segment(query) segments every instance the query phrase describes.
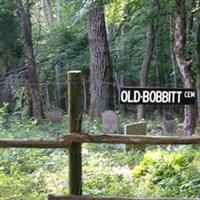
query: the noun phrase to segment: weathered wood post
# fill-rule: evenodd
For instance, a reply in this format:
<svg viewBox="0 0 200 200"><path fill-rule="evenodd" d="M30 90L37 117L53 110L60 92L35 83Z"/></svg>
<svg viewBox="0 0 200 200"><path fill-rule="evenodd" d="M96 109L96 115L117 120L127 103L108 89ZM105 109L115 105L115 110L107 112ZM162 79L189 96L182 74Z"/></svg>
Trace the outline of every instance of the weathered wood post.
<svg viewBox="0 0 200 200"><path fill-rule="evenodd" d="M81 71L69 71L68 74L68 104L69 126L69 133L76 134L81 133L82 115L83 109L82 104L83 106L82 99L83 95L82 94L81 72ZM81 148L81 144L77 143L72 143L72 144L69 149L69 189L70 195L81 195L82 193L82 161Z"/></svg>

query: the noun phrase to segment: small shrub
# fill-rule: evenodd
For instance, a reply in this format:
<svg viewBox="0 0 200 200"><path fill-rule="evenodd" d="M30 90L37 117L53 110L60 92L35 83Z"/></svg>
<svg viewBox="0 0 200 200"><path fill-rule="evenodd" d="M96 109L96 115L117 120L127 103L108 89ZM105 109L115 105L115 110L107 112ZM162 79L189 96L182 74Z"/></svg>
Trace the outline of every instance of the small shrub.
<svg viewBox="0 0 200 200"><path fill-rule="evenodd" d="M161 197L165 196L170 197L198 197L200 194L200 180L199 176L200 172L200 152L185 147L182 149L178 149L180 150L176 152L174 148L173 151L160 149L147 151L144 156L142 161L133 170L133 175L135 179L138 186L138 195L142 195L151 196L159 195ZM144 192L144 184L147 189Z"/></svg>

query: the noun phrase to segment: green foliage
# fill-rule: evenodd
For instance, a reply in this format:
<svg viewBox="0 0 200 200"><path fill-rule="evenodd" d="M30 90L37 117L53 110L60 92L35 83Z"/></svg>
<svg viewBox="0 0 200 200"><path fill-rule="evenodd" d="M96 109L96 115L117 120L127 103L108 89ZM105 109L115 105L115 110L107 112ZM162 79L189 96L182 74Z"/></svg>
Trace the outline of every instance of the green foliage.
<svg viewBox="0 0 200 200"><path fill-rule="evenodd" d="M1 197L0 199L5 200L24 200L28 199L33 200L37 199L42 200L47 198L47 194L52 192L56 192L60 193L66 190L64 187L67 185L64 179L63 173L67 173L61 167L66 166L66 162L67 160L62 152L58 151L53 152L48 150L18 150L4 150L1 154L0 175L0 189ZM52 185L56 184L57 188L52 187ZM55 169L59 170L59 173L54 171Z"/></svg>
<svg viewBox="0 0 200 200"><path fill-rule="evenodd" d="M83 188L84 194L111 196L150 197L199 197L199 191L200 181L199 177L200 169L200 154L199 147L193 146L180 146L158 147L153 146L147 147L145 152L134 149L125 153L125 145L115 145L83 144ZM31 200L46 199L48 194L68 194L68 153L64 150L51 150L45 149L41 150L31 149L0 149L0 192L2 200L26 200L27 198ZM52 138L59 137L67 133L67 116L64 116L64 120L63 124L55 124L51 123L46 120L40 122L34 121L17 121L10 127L1 131L0 138ZM100 122L95 121L89 125L96 135L101 131ZM83 125L87 132L89 121L88 116L84 116ZM128 122L127 118L118 116L120 123ZM150 123L157 123L158 120Z"/></svg>
<svg viewBox="0 0 200 200"><path fill-rule="evenodd" d="M127 2L119 0L116 0L112 2L108 4L107 3L105 10L106 10L105 14L107 22L108 27L110 25L116 24L114 25L119 27L126 15L125 10L124 10L127 3Z"/></svg>
<svg viewBox="0 0 200 200"><path fill-rule="evenodd" d="M84 115L83 118L83 130L86 132L90 133L94 133L98 134L102 133L102 128L100 119L96 119L92 121L90 119L88 115Z"/></svg>
<svg viewBox="0 0 200 200"><path fill-rule="evenodd" d="M174 197L200 197L200 167L200 155L198 147L147 147L145 152L134 150L125 153L125 145L85 144L83 148L83 184L84 194L122 196L140 196L157 197L161 196ZM145 50L146 28L149 21L154 19L157 26L155 49L147 83L152 86L156 85L159 78L161 86L173 87L173 81L170 52L171 45L169 14L172 18L172 26L174 27L175 16L173 14L175 6L175 1L164 1L158 0L154 1L159 8L159 13L150 11L149 5L152 1L140 0L107 0L105 7L110 49L114 72L123 72L126 85L138 86L140 77L140 71ZM50 98L54 100L56 87L55 74L55 65L62 62L64 69L62 80L65 84L67 71L73 69L81 69L85 76L89 78L89 55L86 16L84 16L75 23L75 19L83 6L81 0L62 1L61 10L61 22L57 22L56 17L57 1L52 1L53 21L52 27L49 31L41 13L40 7L36 0L31 7L31 14L33 41L40 85L41 97L45 98L45 83L49 81ZM68 156L65 151L51 150L0 149L0 200L44 200L49 193L60 194L68 194ZM16 102L14 110L7 104L0 108L0 138L56 138L64 135L68 132L67 123L67 116L64 116L64 122L60 124L51 123L47 120L42 120L38 122L34 120L24 120L28 109L28 96L24 86L12 90ZM13 8L13 0L0 0L0 58L1 74L4 74L24 62L21 39L20 27L17 16ZM101 120L90 121L89 117L85 114L83 122L83 131L97 134L102 133ZM163 124L163 119L157 117L158 112L152 113L148 125L148 132L152 135L158 134L157 125ZM196 57L193 51L196 44L195 29L188 36L189 41L186 47L186 55L192 58ZM135 121L135 116L122 117L118 112L118 133L123 133L124 124ZM20 112L23 120L16 120L7 125L6 113L12 110ZM187 0L187 10L190 15L193 8L191 2ZM192 69L193 77L197 76L194 63ZM181 87L180 73L178 73L178 82ZM159 77L155 76L158 69Z"/></svg>
<svg viewBox="0 0 200 200"><path fill-rule="evenodd" d="M19 39L20 37L19 28L19 24L17 19L14 13L14 10L12 4L13 2L9 0L10 1L6 1L2 0L4 1L0 1L0 50L0 57L1 75L4 75L8 70L13 68L13 65L18 65L21 57L22 57L22 47L21 43Z"/></svg>
<svg viewBox="0 0 200 200"><path fill-rule="evenodd" d="M0 107L0 130L4 128L6 125L7 120L6 119L6 115L9 105L8 103L4 103L2 107Z"/></svg>
<svg viewBox="0 0 200 200"><path fill-rule="evenodd" d="M27 120L19 121L21 120L15 121L13 121L13 123L9 125L6 129L4 128L2 129L0 133L0 137L7 138L24 138L22 139L29 138L54 138L58 136L62 136L66 134L68 132L67 125L67 117L64 117L64 120L62 124L60 123L55 123L57 124L47 121L49 120L42 120L39 122L38 122L35 120Z"/></svg>
<svg viewBox="0 0 200 200"><path fill-rule="evenodd" d="M20 114L22 118L23 119L27 119L29 115L29 99L27 89L27 87L23 86L17 88L16 89L14 85L12 88L12 90L13 96L15 100L15 104L14 111L20 113ZM24 83L27 84L27 83L28 82Z"/></svg>
<svg viewBox="0 0 200 200"><path fill-rule="evenodd" d="M133 175L136 181L138 188L138 195L142 194L146 196L151 195L155 196L177 197L175 196L184 197L198 197L200 194L199 192L200 188L200 181L199 177L200 169L199 170L200 162L200 153L192 148L180 147L176 149L174 148L168 148L167 150L159 149L150 150L145 153L143 159L138 166L135 167L133 171Z"/></svg>

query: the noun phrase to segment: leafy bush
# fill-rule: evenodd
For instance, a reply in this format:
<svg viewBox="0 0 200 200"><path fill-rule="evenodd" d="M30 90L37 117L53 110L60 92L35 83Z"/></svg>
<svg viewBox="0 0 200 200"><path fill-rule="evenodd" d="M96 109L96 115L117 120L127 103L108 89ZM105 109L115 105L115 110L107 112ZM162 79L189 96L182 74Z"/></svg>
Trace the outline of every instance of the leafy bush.
<svg viewBox="0 0 200 200"><path fill-rule="evenodd" d="M184 147L179 147L176 149L170 149L166 150L160 149L156 149L147 151L144 155L144 157L140 164L135 167L133 171L133 176L138 186L138 195L144 194L146 196L167 196L176 197L174 196L183 197L200 197L200 167L200 152L199 152L191 147L190 148Z"/></svg>

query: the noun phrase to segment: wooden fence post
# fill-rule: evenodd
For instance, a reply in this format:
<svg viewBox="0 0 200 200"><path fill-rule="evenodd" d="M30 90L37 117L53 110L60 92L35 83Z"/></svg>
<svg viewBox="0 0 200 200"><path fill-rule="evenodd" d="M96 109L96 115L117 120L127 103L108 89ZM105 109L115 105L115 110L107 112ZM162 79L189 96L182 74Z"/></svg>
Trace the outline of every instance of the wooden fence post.
<svg viewBox="0 0 200 200"><path fill-rule="evenodd" d="M69 126L69 133L71 133L76 134L81 132L82 119L83 105L82 100L83 102L81 75L81 71L69 71L68 74L68 104ZM82 161L81 148L81 144L79 143L72 143L72 144L69 149L69 189L70 195L82 195Z"/></svg>

